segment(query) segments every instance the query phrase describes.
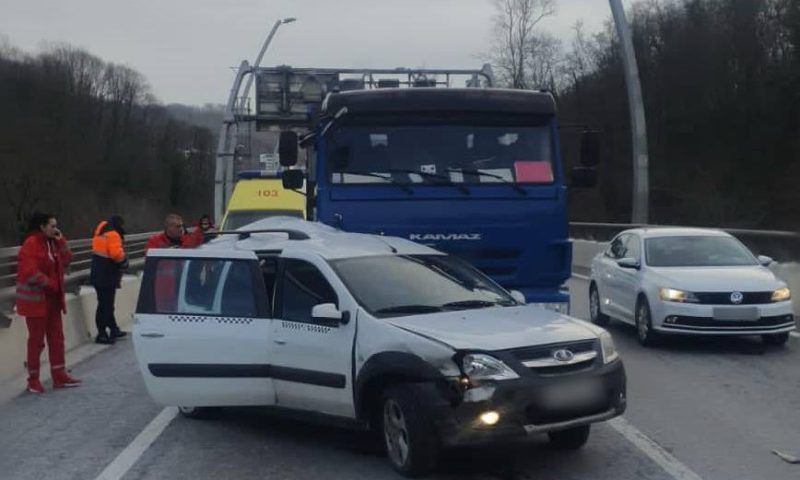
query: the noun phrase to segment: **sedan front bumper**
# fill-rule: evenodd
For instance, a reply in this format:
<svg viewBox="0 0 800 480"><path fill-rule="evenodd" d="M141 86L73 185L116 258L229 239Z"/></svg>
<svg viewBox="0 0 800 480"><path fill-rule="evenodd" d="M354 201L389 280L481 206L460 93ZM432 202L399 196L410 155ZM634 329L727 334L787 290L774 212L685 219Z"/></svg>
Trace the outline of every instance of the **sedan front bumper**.
<svg viewBox="0 0 800 480"><path fill-rule="evenodd" d="M656 331L663 333L698 335L765 335L788 332L796 328L795 319L790 301L756 305L709 305L658 301L651 305L653 326Z"/></svg>

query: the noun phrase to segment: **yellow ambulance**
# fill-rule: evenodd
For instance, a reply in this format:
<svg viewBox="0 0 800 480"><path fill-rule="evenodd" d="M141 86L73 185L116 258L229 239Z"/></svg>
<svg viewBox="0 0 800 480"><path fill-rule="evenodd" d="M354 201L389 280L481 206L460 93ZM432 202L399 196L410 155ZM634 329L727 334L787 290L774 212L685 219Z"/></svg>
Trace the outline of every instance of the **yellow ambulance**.
<svg viewBox="0 0 800 480"><path fill-rule="evenodd" d="M221 224L221 230L228 231L234 230L258 220L273 216L290 216L305 219L306 197L300 193L284 189L279 175L269 175L257 172L241 172L233 191Z"/></svg>

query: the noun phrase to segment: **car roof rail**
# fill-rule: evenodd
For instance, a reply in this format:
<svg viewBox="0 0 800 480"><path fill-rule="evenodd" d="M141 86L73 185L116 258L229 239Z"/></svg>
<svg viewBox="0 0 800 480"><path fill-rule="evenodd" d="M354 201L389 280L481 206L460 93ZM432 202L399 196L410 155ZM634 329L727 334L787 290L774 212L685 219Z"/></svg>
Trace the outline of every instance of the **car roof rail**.
<svg viewBox="0 0 800 480"><path fill-rule="evenodd" d="M209 232L209 235L213 235L217 236L222 235L238 235L240 240L249 239L251 235L257 233L283 233L288 235L289 240L308 240L311 238L307 233L300 230L290 229L257 229L255 230L245 230L225 231Z"/></svg>

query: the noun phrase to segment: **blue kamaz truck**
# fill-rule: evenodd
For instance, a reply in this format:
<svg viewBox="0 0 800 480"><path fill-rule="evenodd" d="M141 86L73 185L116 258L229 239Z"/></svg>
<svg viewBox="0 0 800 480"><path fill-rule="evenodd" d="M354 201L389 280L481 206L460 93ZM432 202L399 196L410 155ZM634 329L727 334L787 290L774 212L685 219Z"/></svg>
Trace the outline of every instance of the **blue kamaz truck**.
<svg viewBox="0 0 800 480"><path fill-rule="evenodd" d="M555 100L549 92L492 88L488 71L431 70L324 70L282 67L258 70L256 120L260 129L280 128L279 162L287 168L303 162L306 168L283 171L284 187L298 189L306 182L308 217L348 231L401 236L462 257L507 288L521 291L529 303L539 303L553 309L568 311L569 297L564 285L571 274L572 249L568 234L566 179L563 169ZM572 170L571 186L594 186L597 139L594 133L586 132L581 147L581 166ZM465 88L451 88L452 77L466 75Z"/></svg>

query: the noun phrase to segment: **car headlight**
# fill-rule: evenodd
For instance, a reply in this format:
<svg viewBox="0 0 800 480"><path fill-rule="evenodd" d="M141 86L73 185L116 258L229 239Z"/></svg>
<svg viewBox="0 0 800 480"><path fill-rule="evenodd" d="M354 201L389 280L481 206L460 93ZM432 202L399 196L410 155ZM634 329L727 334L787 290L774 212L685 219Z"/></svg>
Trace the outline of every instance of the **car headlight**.
<svg viewBox="0 0 800 480"><path fill-rule="evenodd" d="M507 380L519 378L519 375L515 372L502 361L489 355L483 354L468 354L463 357L462 364L463 373L472 380Z"/></svg>
<svg viewBox="0 0 800 480"><path fill-rule="evenodd" d="M612 338L611 334L607 332L604 332L599 335L603 358L604 365L610 363L619 358L619 354L616 348Z"/></svg>
<svg viewBox="0 0 800 480"><path fill-rule="evenodd" d="M659 293L660 299L664 301L686 303L699 303L699 299L697 297L694 293L675 289L671 288L660 288Z"/></svg>
<svg viewBox="0 0 800 480"><path fill-rule="evenodd" d="M789 300L791 299L791 293L790 289L786 287L783 287L778 289L773 292L771 298L772 302L779 302Z"/></svg>

